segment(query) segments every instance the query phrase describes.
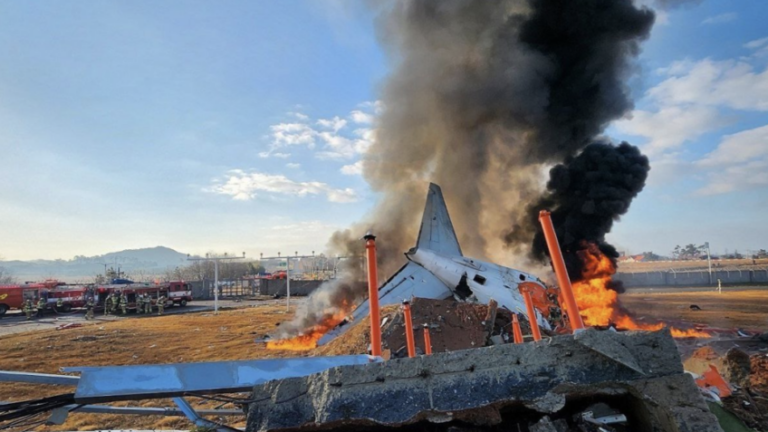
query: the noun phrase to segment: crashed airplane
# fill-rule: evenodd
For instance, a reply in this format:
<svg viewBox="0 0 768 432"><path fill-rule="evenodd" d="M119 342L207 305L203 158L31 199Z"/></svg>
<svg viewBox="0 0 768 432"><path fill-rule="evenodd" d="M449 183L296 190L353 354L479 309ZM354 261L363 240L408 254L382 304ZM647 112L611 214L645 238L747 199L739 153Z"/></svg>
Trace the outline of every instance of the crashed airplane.
<svg viewBox="0 0 768 432"><path fill-rule="evenodd" d="M517 270L467 257L463 255L446 206L441 189L437 184L430 184L416 246L405 253L408 262L379 287L379 306L399 303L405 299L415 297L435 299L445 299L453 297L459 300L487 304L492 298L498 305L511 311L524 314L526 309L525 301L518 287L520 283L527 282L539 285L544 292L546 288L543 282L533 275ZM350 326L344 322L326 334L318 341L318 345L326 344L345 332ZM350 315L357 321L369 315L369 304L367 300L357 306ZM536 316L539 326L551 331L549 321L536 310Z"/></svg>

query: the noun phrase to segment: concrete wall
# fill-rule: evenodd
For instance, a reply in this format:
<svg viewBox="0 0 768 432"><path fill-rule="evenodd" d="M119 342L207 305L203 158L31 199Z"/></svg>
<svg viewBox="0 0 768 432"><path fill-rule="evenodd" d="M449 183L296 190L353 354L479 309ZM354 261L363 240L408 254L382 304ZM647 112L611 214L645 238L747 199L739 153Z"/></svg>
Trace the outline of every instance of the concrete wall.
<svg viewBox="0 0 768 432"><path fill-rule="evenodd" d="M272 296L276 294L280 296L287 296L287 281L283 279L281 280L262 280L259 289L259 294ZM291 290L291 295L302 296L306 296L319 287L324 281L317 281L291 280L290 286Z"/></svg>
<svg viewBox="0 0 768 432"><path fill-rule="evenodd" d="M723 285L750 284L764 284L768 283L768 269L761 269L757 270L713 270L711 283L708 271L679 272L667 271L624 273L619 272L613 278L622 281L627 288L639 287L668 286L674 287L679 286L683 287L688 286L716 286L719 279Z"/></svg>

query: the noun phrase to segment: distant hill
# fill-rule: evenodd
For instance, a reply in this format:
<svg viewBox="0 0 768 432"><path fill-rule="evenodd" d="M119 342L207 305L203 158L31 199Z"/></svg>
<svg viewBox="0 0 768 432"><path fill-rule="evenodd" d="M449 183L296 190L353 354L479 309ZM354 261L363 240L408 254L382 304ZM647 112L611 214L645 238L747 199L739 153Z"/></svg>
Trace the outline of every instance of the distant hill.
<svg viewBox="0 0 768 432"><path fill-rule="evenodd" d="M118 268L129 277L135 277L139 273L146 275L160 274L171 268L187 265L187 255L163 246L119 251L91 257L77 256L70 260L43 260L21 261L17 260L5 261L0 261L0 266L13 276L22 281L31 281L52 278L70 282L77 281L90 281L95 275L104 273L105 266Z"/></svg>

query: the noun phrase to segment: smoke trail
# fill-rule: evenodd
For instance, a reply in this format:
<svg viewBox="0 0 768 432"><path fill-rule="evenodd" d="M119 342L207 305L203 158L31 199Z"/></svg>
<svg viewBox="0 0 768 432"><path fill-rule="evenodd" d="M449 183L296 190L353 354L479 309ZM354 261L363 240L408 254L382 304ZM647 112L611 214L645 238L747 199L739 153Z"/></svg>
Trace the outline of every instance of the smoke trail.
<svg viewBox="0 0 768 432"><path fill-rule="evenodd" d="M626 114L633 107L626 84L641 41L647 38L655 16L650 9L635 6L631 0L507 0L485 1L463 0L406 0L383 3L377 22L379 36L392 61L393 69L382 90L383 112L377 122L376 140L363 160L365 178L381 199L365 221L333 237L329 246L334 253L348 254L362 246L361 235L370 227L377 234L382 278L388 276L402 264L401 253L413 246L428 181L441 184L463 250L467 255L507 264L514 262L510 250L521 256L528 253L535 229L525 223L527 204L539 200L543 188L542 175L547 167L576 154L601 133L608 123ZM508 235L510 220L517 221L518 231ZM319 309L322 303L315 307L313 295L307 309ZM365 292L355 292L353 298L363 298ZM308 322L299 315L297 321Z"/></svg>

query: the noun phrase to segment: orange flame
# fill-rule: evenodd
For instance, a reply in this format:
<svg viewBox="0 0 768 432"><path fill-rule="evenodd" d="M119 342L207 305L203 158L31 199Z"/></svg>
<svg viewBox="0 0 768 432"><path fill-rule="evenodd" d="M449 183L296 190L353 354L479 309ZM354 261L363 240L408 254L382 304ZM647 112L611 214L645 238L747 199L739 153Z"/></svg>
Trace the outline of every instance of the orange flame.
<svg viewBox="0 0 768 432"><path fill-rule="evenodd" d="M272 350L307 351L316 348L318 342L322 337L326 333L335 327L347 317L349 310L348 303L344 301L340 309L334 312L329 310L324 316L321 322L309 328L296 337L285 339L267 342L266 348Z"/></svg>
<svg viewBox="0 0 768 432"><path fill-rule="evenodd" d="M612 280L612 276L616 271L613 262L599 250L595 244L589 244L587 248L578 253L584 265L582 273L583 279L573 282L573 289L580 312L585 324L589 326L607 326L613 324L617 329L630 330L659 330L667 325L663 323L649 324L636 322L620 304L617 291L609 288ZM692 329L688 330L671 328L672 337L698 337L705 338L710 337L709 333Z"/></svg>

